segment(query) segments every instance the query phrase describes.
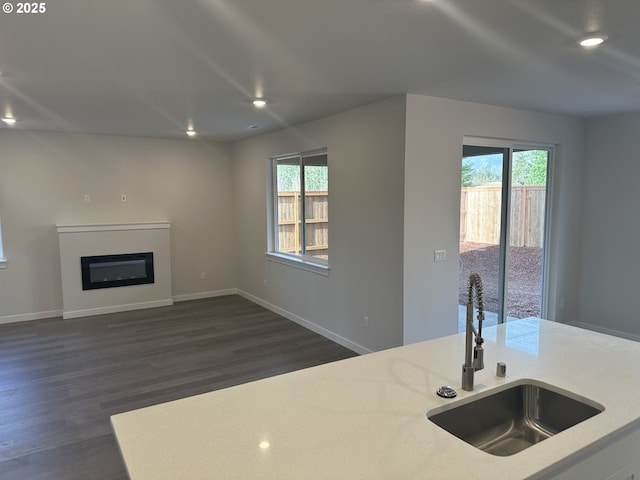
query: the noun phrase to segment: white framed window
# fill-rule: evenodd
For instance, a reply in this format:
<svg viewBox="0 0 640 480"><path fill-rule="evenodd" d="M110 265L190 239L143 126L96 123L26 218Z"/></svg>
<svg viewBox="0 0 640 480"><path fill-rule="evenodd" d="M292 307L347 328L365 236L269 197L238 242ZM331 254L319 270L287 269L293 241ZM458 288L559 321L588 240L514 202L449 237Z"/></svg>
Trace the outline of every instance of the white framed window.
<svg viewBox="0 0 640 480"><path fill-rule="evenodd" d="M271 187L268 202L270 206L268 253L270 259L325 274L328 270L329 248L329 226L328 215L329 207L328 158L327 149L322 149L273 157L270 160Z"/></svg>

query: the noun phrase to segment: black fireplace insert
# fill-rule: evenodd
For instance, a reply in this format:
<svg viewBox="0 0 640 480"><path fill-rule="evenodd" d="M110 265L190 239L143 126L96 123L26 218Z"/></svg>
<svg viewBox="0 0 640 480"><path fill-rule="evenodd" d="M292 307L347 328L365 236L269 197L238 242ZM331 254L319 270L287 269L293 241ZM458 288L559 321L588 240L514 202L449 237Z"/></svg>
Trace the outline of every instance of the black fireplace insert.
<svg viewBox="0 0 640 480"><path fill-rule="evenodd" d="M82 289L87 290L154 283L153 251L143 253L136 253L94 256L81 257Z"/></svg>

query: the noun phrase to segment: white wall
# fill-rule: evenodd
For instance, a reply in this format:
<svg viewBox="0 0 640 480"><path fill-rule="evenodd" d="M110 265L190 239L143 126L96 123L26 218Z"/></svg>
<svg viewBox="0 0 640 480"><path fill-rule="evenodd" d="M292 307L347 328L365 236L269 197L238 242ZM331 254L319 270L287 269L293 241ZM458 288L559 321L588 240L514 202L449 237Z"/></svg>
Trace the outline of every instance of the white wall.
<svg viewBox="0 0 640 480"><path fill-rule="evenodd" d="M377 350L399 345L402 341L403 198L404 160L405 97L399 96L292 128L239 142L234 147L234 181L237 211L236 236L238 256L237 272L238 286L244 294L324 333L358 351ZM324 276L265 260L267 235L266 222L266 198L267 158L274 155L307 150L327 146L329 163L329 276ZM363 318L366 314L370 320L369 329L363 327Z"/></svg>
<svg viewBox="0 0 640 480"><path fill-rule="evenodd" d="M408 343L457 332L458 260L461 161L463 136L490 137L558 145L553 176L551 234L548 310L548 318L560 321L573 321L577 315L579 264L582 165L584 122L578 119L416 95L407 95L407 117L405 171L404 264L404 342ZM448 261L441 263L433 263L433 252L437 249L447 249Z"/></svg>
<svg viewBox="0 0 640 480"><path fill-rule="evenodd" d="M581 303L579 322L600 330L640 339L640 329L638 301L640 262L638 250L640 243L640 233L638 187L640 180L639 136L640 128L640 112L601 117L588 121L585 158L583 240L582 248Z"/></svg>
<svg viewBox="0 0 640 480"><path fill-rule="evenodd" d="M211 144L195 141L28 132L16 130L0 132L0 210L7 268L0 270L0 321L11 321L59 315L62 308L59 253L55 224L108 223L171 220L173 295L179 299L235 288L231 170L230 146L221 144ZM83 203L84 194L91 194L91 203ZM122 192L128 195L127 203L120 202ZM200 272L207 272L206 280L200 280Z"/></svg>

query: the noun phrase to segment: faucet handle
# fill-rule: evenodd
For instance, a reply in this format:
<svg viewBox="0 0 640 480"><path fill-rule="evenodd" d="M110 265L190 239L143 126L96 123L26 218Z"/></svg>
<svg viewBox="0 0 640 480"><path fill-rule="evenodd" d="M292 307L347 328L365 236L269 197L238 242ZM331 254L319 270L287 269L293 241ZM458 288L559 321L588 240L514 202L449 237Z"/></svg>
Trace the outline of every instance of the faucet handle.
<svg viewBox="0 0 640 480"><path fill-rule="evenodd" d="M484 367L484 352L483 347L479 344L477 344L474 348L474 353L473 366L475 371L482 370Z"/></svg>

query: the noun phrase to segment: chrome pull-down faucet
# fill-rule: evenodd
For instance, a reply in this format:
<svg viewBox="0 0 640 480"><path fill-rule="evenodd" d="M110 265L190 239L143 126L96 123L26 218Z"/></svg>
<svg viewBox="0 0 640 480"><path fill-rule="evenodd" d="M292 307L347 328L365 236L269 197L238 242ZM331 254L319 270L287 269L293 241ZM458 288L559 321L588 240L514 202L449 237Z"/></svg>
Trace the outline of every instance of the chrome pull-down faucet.
<svg viewBox="0 0 640 480"><path fill-rule="evenodd" d="M474 383L474 371L484 369L483 353L482 323L484 319L483 290L481 278L478 273L472 273L469 277L469 283L468 298L466 314L466 331L465 354L465 360L462 371L462 389L468 391L472 391ZM474 289L477 303L478 315L478 329L477 332L473 324L473 295ZM471 346L475 335L475 347Z"/></svg>

